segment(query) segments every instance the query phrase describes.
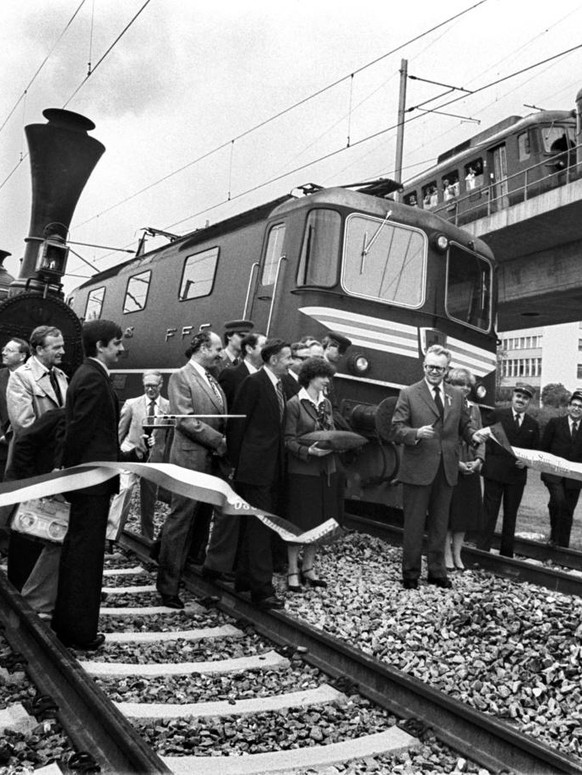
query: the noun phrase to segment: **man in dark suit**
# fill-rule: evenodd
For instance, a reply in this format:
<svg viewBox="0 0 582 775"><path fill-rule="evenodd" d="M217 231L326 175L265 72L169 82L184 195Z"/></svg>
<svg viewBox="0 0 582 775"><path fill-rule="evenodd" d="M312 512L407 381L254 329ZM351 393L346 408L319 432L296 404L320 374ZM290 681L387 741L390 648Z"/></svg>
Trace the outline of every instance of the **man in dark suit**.
<svg viewBox="0 0 582 775"><path fill-rule="evenodd" d="M350 339L336 331L331 331L322 339L323 352L323 356L328 363L337 371L340 363L348 349L352 343ZM329 383L326 392L332 406L335 429L351 431L351 427L349 423L343 416L340 411L339 402L336 390L336 378L332 378Z"/></svg>
<svg viewBox="0 0 582 775"><path fill-rule="evenodd" d="M2 351L2 364L4 368L0 372L0 482L4 477L9 443L12 435L8 413L6 393L10 374L24 364L29 356L30 350L28 343L24 340L19 338L13 338L7 342Z"/></svg>
<svg viewBox="0 0 582 775"><path fill-rule="evenodd" d="M101 594L106 528L111 495L118 490L119 480L117 476L100 484L71 492L68 496L71 504L69 526L63 545L59 569L58 591L52 625L58 637L65 645L86 650L95 650L103 644L105 636L97 631ZM119 461L118 433L119 405L111 383L109 370L115 365L124 349L122 342L122 331L117 323L106 320L92 320L84 324L82 334L83 346L86 358L74 374L67 393L66 416L66 431L63 458L64 467L99 461Z"/></svg>
<svg viewBox="0 0 582 775"><path fill-rule="evenodd" d="M246 415L244 420L231 420L228 430L228 446L230 458L235 468L234 479L238 493L252 506L270 512L278 513L284 474L284 448L283 435L285 408L285 399L281 379L287 372L291 359L290 345L279 338L267 341L262 350L263 368L246 379L237 392L232 413ZM236 570L236 588L240 591L250 591L252 600L260 609L283 608L283 601L275 595L272 579L273 567L270 530L255 517L251 516L241 518L239 551Z"/></svg>
<svg viewBox="0 0 582 775"><path fill-rule="evenodd" d="M582 417L582 391L575 391L570 398L567 409L567 416L551 418L545 427L540 446L541 450L573 462L582 463L582 435L580 428ZM548 506L551 526L550 544L568 548L574 511L578 502L582 481L550 474L542 473L541 478L548 490L550 498Z"/></svg>
<svg viewBox="0 0 582 775"><path fill-rule="evenodd" d="M469 443L478 443L480 439L476 429L472 424L462 393L443 382L451 359L450 352L439 345L434 345L427 350L424 362L425 379L401 390L392 419L396 442L404 445L399 477L403 485L404 519L404 535L402 568L404 589L417 589L421 568L422 542L426 522L428 536L428 583L447 588L452 585L446 574L444 550L452 491L458 479L459 443L461 437Z"/></svg>
<svg viewBox="0 0 582 775"><path fill-rule="evenodd" d="M223 369L228 368L234 368L239 365L242 359L242 340L254 327L254 322L247 320L228 321L224 325L224 333L223 338L224 346L219 360L212 369L212 374L217 378Z"/></svg>
<svg viewBox="0 0 582 775"><path fill-rule="evenodd" d="M245 379L251 374L256 372L262 367L263 363L261 355L262 348L267 340L265 335L258 333L249 332L240 340L241 353L243 360L236 366L229 368L224 368L220 373L218 381L223 390L226 397L228 408L232 407L237 390Z"/></svg>
<svg viewBox="0 0 582 775"><path fill-rule="evenodd" d="M509 451L492 439L488 439L484 464L481 473L484 479L484 527L476 548L486 551L490 550L500 507L503 499L503 522L500 554L512 558L517 514L527 479L527 469L524 463L519 462ZM492 411L487 422L488 426L500 423L511 446L526 449L537 449L539 445L539 425L536 420L525 413L535 392L532 386L519 382L514 388L510 407Z"/></svg>
<svg viewBox="0 0 582 775"><path fill-rule="evenodd" d="M177 415L170 455L169 462L193 470L209 474L213 473L216 458L224 458L226 454L225 421L222 415L226 414L226 397L210 371L220 360L223 345L217 334L209 331L202 331L194 336L190 348L190 361L170 377L168 392L170 403L170 413ZM201 526L197 523L201 507L206 505L189 498L173 493L171 499L171 508L162 529L157 580L157 589L165 606L181 610L185 605L179 596L179 587L182 573L196 531ZM187 415L213 415L203 419Z"/></svg>

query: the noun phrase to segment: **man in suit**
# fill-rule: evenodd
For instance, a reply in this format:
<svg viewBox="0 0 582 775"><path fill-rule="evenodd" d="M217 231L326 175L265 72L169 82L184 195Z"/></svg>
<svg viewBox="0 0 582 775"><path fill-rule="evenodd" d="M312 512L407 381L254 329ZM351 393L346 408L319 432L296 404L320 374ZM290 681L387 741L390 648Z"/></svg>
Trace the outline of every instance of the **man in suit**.
<svg viewBox="0 0 582 775"><path fill-rule="evenodd" d="M221 371L219 376L218 381L224 392L226 397L228 407L232 407L237 390L245 379L251 374L256 372L262 367L263 363L261 355L262 348L267 340L265 335L258 333L248 332L240 341L241 352L243 359L238 365L231 368L226 368Z"/></svg>
<svg viewBox="0 0 582 775"><path fill-rule="evenodd" d="M335 331L331 331L322 339L323 352L323 356L327 362L331 364L336 372L343 357L352 343L350 339ZM340 411L335 382L333 377L329 383L326 393L331 403L335 427L339 430L351 430L350 424L343 416Z"/></svg>
<svg viewBox="0 0 582 775"><path fill-rule="evenodd" d="M512 558L517 514L527 479L527 468L502 446L488 438L484 463L481 473L484 479L484 527L477 543L477 548L486 551L490 550L500 507L503 499L503 522L500 554ZM539 445L539 426L536 420L525 413L535 392L532 386L520 382L514 386L510 408L493 410L487 421L488 426L500 423L511 446L527 449L537 449Z"/></svg>
<svg viewBox="0 0 582 775"><path fill-rule="evenodd" d="M118 435L121 451L139 461L162 462L163 458L165 436L163 431L144 431L144 422L151 424L155 423L157 417L169 414L169 401L160 395L163 384L163 375L157 370L144 371L143 380L144 394L135 398L127 400L122 407ZM139 480L140 492L141 533L152 542L154 537L154 516L157 488L155 484L128 471L122 471L120 478L120 491L113 499L110 508L107 532L107 539L115 541L123 529L129 513L133 489Z"/></svg>
<svg viewBox="0 0 582 775"><path fill-rule="evenodd" d="M252 506L270 512L278 513L284 475L284 447L283 434L285 410L285 399L281 378L286 374L291 361L291 349L289 344L280 339L271 339L266 342L262 350L263 369L245 379L236 396L231 413L245 415L245 419L234 419L229 423L228 436L229 456L235 468L234 479L238 493ZM250 591L252 600L260 609L283 608L283 601L275 595L272 579L273 565L270 530L254 516L241 518L239 551L236 570L236 588L240 591Z"/></svg>
<svg viewBox="0 0 582 775"><path fill-rule="evenodd" d="M472 426L462 393L443 382L451 359L450 352L439 345L433 345L427 350L424 362L424 379L402 390L397 402L392 420L396 442L404 445L399 477L403 485L404 519L404 535L402 568L404 589L417 589L420 574L423 536L426 523L428 535L428 583L448 589L451 585L446 573L444 550L452 492L458 478L459 445L460 437L473 444L480 441L476 428Z"/></svg>
<svg viewBox="0 0 582 775"><path fill-rule="evenodd" d="M97 631L101 594L106 529L111 495L118 490L120 477L116 476L100 484L70 492L67 496L71 504L68 530L64 540L59 568L58 590L52 626L60 640L67 646L94 651L104 643L105 636ZM119 405L111 383L109 370L114 367L124 349L122 342L122 330L117 323L106 320L92 320L84 323L82 336L85 359L73 376L69 389L66 411L66 430L63 457L64 468L97 461L118 461L120 453L118 441Z"/></svg>
<svg viewBox="0 0 582 775"><path fill-rule="evenodd" d="M223 369L228 368L233 368L239 365L242 359L242 340L254 327L254 322L247 320L236 320L224 323L224 333L223 337L224 345L220 359L213 368L213 375L217 378Z"/></svg>
<svg viewBox="0 0 582 775"><path fill-rule="evenodd" d="M575 391L569 400L566 416L551 418L545 427L540 446L541 450L573 462L582 463L582 435L580 428L582 417L582 391ZM578 502L582 481L550 474L542 473L541 478L548 490L550 498L548 506L551 526L550 544L568 548L574 511Z"/></svg>
<svg viewBox="0 0 582 775"><path fill-rule="evenodd" d="M24 340L19 338L13 338L7 342L2 351L2 363L4 367L0 372L0 481L3 481L7 459L9 442L12 436L7 405L7 387L10 374L24 364L29 356L30 350L28 343Z"/></svg>
<svg viewBox="0 0 582 775"><path fill-rule="evenodd" d="M226 400L224 393L210 372L220 361L222 346L220 338L214 332L202 331L194 336L190 348L190 359L187 364L172 375L169 382L170 413L177 415L169 462L187 468L204 473L213 473L214 458L224 458L226 454L225 424ZM185 606L179 596L179 587L182 573L197 526L198 511L203 504L180 495L172 494L170 511L162 528L157 587L164 605L179 610ZM187 415L214 415L203 419Z"/></svg>

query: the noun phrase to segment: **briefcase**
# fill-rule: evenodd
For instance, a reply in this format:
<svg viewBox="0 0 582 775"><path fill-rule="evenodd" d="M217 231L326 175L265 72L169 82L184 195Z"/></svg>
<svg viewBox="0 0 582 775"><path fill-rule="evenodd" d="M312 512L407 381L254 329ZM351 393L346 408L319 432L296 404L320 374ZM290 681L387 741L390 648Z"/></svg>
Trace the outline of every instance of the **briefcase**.
<svg viewBox="0 0 582 775"><path fill-rule="evenodd" d="M11 529L30 538L55 543L62 543L67 532L69 520L69 504L60 498L54 496L31 500L20 504L12 518Z"/></svg>

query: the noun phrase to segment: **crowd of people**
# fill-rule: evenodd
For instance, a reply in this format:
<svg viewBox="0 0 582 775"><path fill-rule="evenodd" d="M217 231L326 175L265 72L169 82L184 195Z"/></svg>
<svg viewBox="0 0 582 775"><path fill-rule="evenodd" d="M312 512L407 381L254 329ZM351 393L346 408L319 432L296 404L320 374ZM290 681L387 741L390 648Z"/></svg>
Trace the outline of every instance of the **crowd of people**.
<svg viewBox="0 0 582 775"><path fill-rule="evenodd" d="M65 349L61 331L46 325L32 331L28 342L14 337L3 347L0 380L0 450L4 452L4 479L14 480L94 461L165 462L226 480L247 503L263 513L285 516L302 534L332 518L342 524L344 473L341 457L334 450L307 439L312 432L350 429L338 406L333 376L351 341L333 330L321 342L308 335L294 343L255 332L252 321L231 321L224 325L223 338L209 328L195 334L186 353L186 363L170 375L167 400L163 395L164 375L152 369L143 373L143 395L127 400L121 410L109 376L123 350L121 327L109 320L85 322L82 334L85 359L69 381L60 367ZM119 476L65 493L70 506L69 525L63 544L35 540L12 531L8 555L8 577L38 614L48 620L63 644L85 649L98 649L106 638L97 631L105 550L117 540L127 518L134 489L139 486L142 533L152 541L152 557L158 561L157 589L164 606L182 610L181 579L188 556L196 558L206 578L231 582L260 609L281 609L285 603L273 584L274 571L287 572L287 592L300 595L306 588L327 586L318 573L316 544L285 543L256 516L236 516L178 493L171 493L168 513L157 537L153 521L157 492L152 483L123 469ZM499 443L482 428L480 409L468 399L476 380L466 368L451 368L451 353L435 344L425 354L422 380L401 390L392 419L393 441L402 448L398 479L402 485L404 520L402 583L405 589L416 589L420 581L423 534L428 533L428 584L450 588L449 571L463 570L462 547L467 530L478 534L478 547L489 551L501 504L503 508L501 554L512 556L516 519L528 472L507 447L543 450L582 463L582 391L571 394L566 416L551 419L541 436L538 424L526 411L535 391L527 384L517 383L509 407L495 410L487 420L488 426L502 428L508 444ZM581 481L552 475L542 475L548 489L552 543L567 547ZM162 418L172 416L171 434Z"/></svg>

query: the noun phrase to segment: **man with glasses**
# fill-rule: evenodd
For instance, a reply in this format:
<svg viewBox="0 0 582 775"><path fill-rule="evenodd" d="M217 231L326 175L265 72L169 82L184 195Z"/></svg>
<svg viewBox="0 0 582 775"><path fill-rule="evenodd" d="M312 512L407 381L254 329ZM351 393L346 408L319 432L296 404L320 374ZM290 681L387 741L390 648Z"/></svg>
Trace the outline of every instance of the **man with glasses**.
<svg viewBox="0 0 582 775"><path fill-rule="evenodd" d="M573 462L582 463L582 435L580 428L582 417L582 391L574 391L568 404L566 416L551 418L545 428L540 445L541 450ZM574 513L582 486L582 481L550 474L542 473L541 478L548 490L550 498L548 506L551 526L550 544L568 548Z"/></svg>
<svg viewBox="0 0 582 775"><path fill-rule="evenodd" d="M527 467L496 441L489 439L486 445L486 453L482 473L484 480L484 528L476 547L485 551L490 551L501 503L503 500L503 521L500 554L509 557L513 557L514 538L517 515L527 479ZM491 426L500 423L510 445L514 447L528 449L537 449L539 445L539 423L525 412L535 394L534 387L519 381L513 389L511 405L507 408L497 409L490 414L487 425Z"/></svg>
<svg viewBox="0 0 582 775"><path fill-rule="evenodd" d="M444 380L451 358L451 353L440 345L433 345L427 350L424 362L424 379L401 391L393 416L393 425L396 442L404 445L401 465L398 476L403 485L404 531L402 570L404 589L416 589L421 571L422 544L425 525L428 533L428 583L444 588L452 587L446 571L444 552L452 493L458 479L459 444L461 438L471 444L478 444L481 440L477 429L472 423L461 392L445 384Z"/></svg>

